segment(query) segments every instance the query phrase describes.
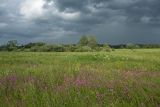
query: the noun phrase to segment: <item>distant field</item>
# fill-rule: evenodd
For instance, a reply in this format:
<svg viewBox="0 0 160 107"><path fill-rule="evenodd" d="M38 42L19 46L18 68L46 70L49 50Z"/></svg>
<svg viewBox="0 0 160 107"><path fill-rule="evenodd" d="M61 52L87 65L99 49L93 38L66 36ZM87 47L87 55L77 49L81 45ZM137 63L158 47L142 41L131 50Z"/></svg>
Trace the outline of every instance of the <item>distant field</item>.
<svg viewBox="0 0 160 107"><path fill-rule="evenodd" d="M0 107L160 107L160 49L142 49L132 50L120 49L112 52L78 53L70 53L72 52L65 53L43 53L39 52L35 53L27 52L1 52L0 55Z"/></svg>

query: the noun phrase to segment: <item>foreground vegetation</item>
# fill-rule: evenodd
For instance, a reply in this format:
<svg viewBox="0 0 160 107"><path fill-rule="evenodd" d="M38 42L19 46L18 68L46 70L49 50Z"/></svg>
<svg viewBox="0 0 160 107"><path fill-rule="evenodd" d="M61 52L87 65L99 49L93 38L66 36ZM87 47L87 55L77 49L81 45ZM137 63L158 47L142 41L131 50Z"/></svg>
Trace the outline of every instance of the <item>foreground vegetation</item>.
<svg viewBox="0 0 160 107"><path fill-rule="evenodd" d="M160 105L160 49L140 49L132 50L122 49L109 52L75 53L68 52L60 53L47 53L41 52L35 53L27 52L29 53L21 52L1 52L0 55L0 107L107 107L159 107Z"/></svg>

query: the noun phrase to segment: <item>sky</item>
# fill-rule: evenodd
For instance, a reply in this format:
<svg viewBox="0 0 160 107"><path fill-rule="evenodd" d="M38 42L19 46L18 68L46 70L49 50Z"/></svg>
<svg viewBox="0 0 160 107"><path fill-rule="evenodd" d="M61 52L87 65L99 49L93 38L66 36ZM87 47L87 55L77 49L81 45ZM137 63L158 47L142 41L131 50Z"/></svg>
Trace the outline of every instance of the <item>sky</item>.
<svg viewBox="0 0 160 107"><path fill-rule="evenodd" d="M122 43L160 43L160 0L0 0L0 44L6 43L9 40L17 40L21 43L37 42L39 41L49 43L77 43L79 39L82 35L95 35L99 43L121 44Z"/></svg>

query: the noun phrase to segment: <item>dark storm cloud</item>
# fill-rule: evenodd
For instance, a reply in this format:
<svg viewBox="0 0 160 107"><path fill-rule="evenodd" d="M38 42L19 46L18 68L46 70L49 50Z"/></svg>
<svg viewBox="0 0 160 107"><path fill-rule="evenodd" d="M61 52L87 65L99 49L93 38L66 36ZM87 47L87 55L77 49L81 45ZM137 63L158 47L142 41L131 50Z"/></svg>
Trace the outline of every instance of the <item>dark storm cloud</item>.
<svg viewBox="0 0 160 107"><path fill-rule="evenodd" d="M35 1L29 0L9 0L0 2L0 41L1 43L7 40L12 39L17 39L22 42L36 41L57 42L77 42L79 35L88 34L93 34L97 35L97 39L101 42L118 43L136 42L139 43L160 43L160 1L158 0L33 0Z"/></svg>

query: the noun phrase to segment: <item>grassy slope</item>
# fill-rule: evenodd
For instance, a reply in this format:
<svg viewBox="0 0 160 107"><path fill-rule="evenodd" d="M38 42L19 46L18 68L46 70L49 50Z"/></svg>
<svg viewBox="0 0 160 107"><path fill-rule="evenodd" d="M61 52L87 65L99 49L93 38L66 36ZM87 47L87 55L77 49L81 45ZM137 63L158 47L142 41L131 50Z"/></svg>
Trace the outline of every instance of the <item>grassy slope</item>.
<svg viewBox="0 0 160 107"><path fill-rule="evenodd" d="M10 107L22 106L27 107L54 107L52 106L61 107L85 107L92 106L90 107L109 106L113 107L122 106L129 106L133 107L138 106L146 106L151 107L160 106L160 49L143 49L139 50L117 50L113 52L105 53L106 52L94 53L21 53L0 53L0 106L5 107L9 106Z"/></svg>

